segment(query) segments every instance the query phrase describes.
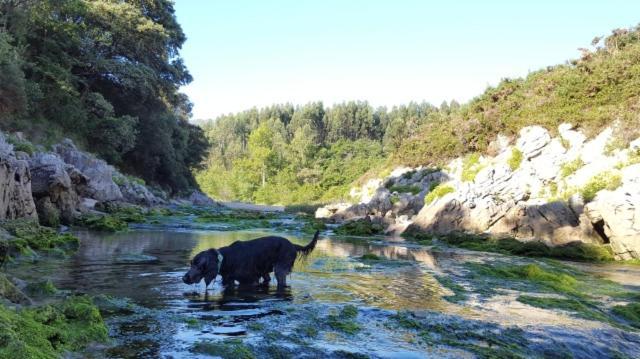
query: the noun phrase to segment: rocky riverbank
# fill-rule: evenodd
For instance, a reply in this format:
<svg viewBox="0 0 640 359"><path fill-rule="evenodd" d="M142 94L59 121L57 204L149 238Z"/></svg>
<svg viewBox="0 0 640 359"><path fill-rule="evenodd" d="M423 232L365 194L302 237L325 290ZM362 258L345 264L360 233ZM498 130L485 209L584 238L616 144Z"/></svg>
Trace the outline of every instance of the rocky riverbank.
<svg viewBox="0 0 640 359"><path fill-rule="evenodd" d="M394 234L421 233L432 235L443 235L459 232L514 238L523 242L537 241L553 247L577 242L604 246L610 249L616 259L640 258L640 139L631 142L629 146L621 146L614 133L616 129L615 124L591 140L568 124L564 124L558 127L555 138L546 128L535 126L523 128L517 138L498 137L491 147L492 156L473 154L453 160L442 168L421 167L415 168L396 168L386 177L370 179L360 187L350 190L355 203L338 203L325 206L317 210L316 217L343 223L364 218L383 227L385 232Z"/></svg>

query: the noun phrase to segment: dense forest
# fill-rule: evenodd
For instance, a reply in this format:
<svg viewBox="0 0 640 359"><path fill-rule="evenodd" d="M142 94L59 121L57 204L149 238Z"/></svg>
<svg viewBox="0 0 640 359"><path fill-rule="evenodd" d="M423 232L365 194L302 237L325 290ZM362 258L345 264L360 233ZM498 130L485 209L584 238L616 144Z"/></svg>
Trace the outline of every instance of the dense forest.
<svg viewBox="0 0 640 359"><path fill-rule="evenodd" d="M127 172L136 175L173 193L196 186L191 171L200 164L207 149L206 140L201 129L189 123L191 103L178 89L192 80L179 55L179 51L186 38L174 14L173 2L168 0L1 0L0 5L0 129L13 132L19 130L36 143L49 144L69 136L82 147L91 151Z"/></svg>
<svg viewBox="0 0 640 359"><path fill-rule="evenodd" d="M523 126L542 125L555 132L559 123L568 122L591 134L604 127L615 123L615 141L609 146L622 148L640 135L640 27L630 29L616 29L606 38L598 37L592 40L592 49L582 49L580 58L532 72L525 78L503 80L466 104L444 103L438 107L425 103L387 108L374 108L366 102L349 102L326 107L321 103L312 103L302 106L280 105L228 115L204 122L202 126L212 145L205 169L197 173L197 179L203 190L216 198L283 204L328 202L337 199L348 199L348 189L353 182L368 175L381 175L391 167L399 165L441 165L452 158L469 154L491 152L491 143L499 133L514 137Z"/></svg>

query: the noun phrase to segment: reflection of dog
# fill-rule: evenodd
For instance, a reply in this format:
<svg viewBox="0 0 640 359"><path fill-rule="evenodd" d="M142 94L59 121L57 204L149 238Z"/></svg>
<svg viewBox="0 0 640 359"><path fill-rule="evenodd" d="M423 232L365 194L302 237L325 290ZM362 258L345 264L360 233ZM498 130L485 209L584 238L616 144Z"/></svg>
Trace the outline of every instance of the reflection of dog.
<svg viewBox="0 0 640 359"><path fill-rule="evenodd" d="M233 285L236 280L242 285L257 284L261 277L266 285L270 280L270 272L275 272L278 288L282 290L286 285L286 277L291 271L298 255L306 256L314 249L320 232L316 231L312 241L306 246L299 246L282 237L272 236L263 237L247 241L237 241L228 246L217 249L211 249L198 253L191 262L191 268L183 277L184 283L189 284L198 283L203 277L207 287L219 273L222 277L223 286Z"/></svg>

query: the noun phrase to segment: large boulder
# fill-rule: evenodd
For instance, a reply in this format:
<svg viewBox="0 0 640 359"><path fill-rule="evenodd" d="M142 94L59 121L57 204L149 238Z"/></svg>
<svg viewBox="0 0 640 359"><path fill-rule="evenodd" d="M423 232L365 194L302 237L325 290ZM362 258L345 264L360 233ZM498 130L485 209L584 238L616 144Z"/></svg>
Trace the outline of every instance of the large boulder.
<svg viewBox="0 0 640 359"><path fill-rule="evenodd" d="M620 259L640 258L640 163L623 169L623 186L613 191L600 191L594 200L585 206L585 214L604 239L610 243L615 255Z"/></svg>
<svg viewBox="0 0 640 359"><path fill-rule="evenodd" d="M71 165L78 169L88 180L86 186L82 190L80 194L81 196L95 199L99 201L118 201L123 200L123 195L118 185L114 182L114 178L117 174L117 171L103 160L96 158L94 155L78 150L71 140L66 139L61 143L54 146L54 150L66 163Z"/></svg>
<svg viewBox="0 0 640 359"><path fill-rule="evenodd" d="M143 184L130 179L122 175L118 174L119 187L124 201L129 203L146 206L152 206L165 203L165 201L155 195Z"/></svg>
<svg viewBox="0 0 640 359"><path fill-rule="evenodd" d="M54 225L58 224L47 222L58 217L63 224L70 224L79 213L80 209L80 199L75 189L74 184L83 182L83 177L77 172L66 164L58 155L51 153L36 153L30 158L29 165L32 177L32 193L38 207L38 213L42 214L41 223L45 225ZM68 174L72 172L72 177Z"/></svg>

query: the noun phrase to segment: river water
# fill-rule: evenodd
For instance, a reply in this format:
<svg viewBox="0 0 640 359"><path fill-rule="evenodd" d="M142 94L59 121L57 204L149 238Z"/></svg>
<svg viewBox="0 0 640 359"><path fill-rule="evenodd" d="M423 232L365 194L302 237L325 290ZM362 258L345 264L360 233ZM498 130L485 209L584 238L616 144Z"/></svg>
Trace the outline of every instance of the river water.
<svg viewBox="0 0 640 359"><path fill-rule="evenodd" d="M275 291L275 279L270 288L223 290L218 280L205 295L204 284L186 286L181 280L190 258L200 251L266 235L282 235L299 244L306 244L312 236L295 232L275 232L267 230L222 230L146 226L123 233L109 234L81 231L75 233L82 239L79 251L69 258L46 258L36 264L18 263L11 270L28 280L50 280L60 289L93 295L107 303L104 313L113 341L107 345L91 347L82 357L147 358L163 357L182 358L221 356L230 357L364 357L406 358L483 356L483 349L500 350L513 344L521 356L545 357L552 353L576 357L620 355L629 357L640 356L640 337L636 331L582 318L563 311L535 308L516 301L524 289L508 287L496 292L490 282L485 286L476 279L469 279L463 263L499 260L515 263L532 260L453 249L435 249L379 238L375 241L355 238L322 237L313 253L303 262L298 262L289 279L290 288L280 293ZM583 265L579 269L614 281L626 290L640 292L640 271L638 267ZM453 293L438 282L445 277L468 290L464 301L445 300ZM350 320L343 311L346 305L356 306L358 315ZM363 260L363 254L375 254L382 260ZM355 328L341 326L342 320L355 324ZM401 319L409 315L410 322Z"/></svg>

